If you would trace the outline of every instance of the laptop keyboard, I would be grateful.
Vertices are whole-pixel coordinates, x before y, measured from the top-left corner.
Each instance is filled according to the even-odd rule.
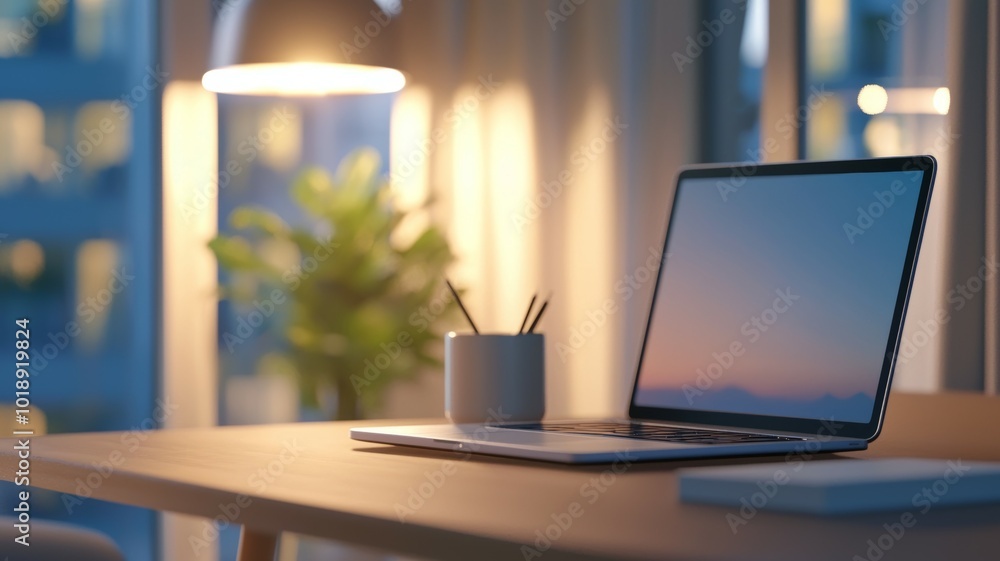
[[[666,426],[627,422],[602,422],[525,423],[520,424],[504,425],[504,428],[586,435],[595,435],[692,444],[706,444],[710,445],[794,441],[805,440],[801,438],[766,434],[716,430],[701,428]]]

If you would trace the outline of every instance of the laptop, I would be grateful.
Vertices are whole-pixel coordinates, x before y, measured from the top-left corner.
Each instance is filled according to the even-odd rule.
[[[748,163],[690,167],[679,173],[626,417],[621,418],[485,424],[397,426],[351,429],[354,440],[568,463],[592,463],[864,450],[880,433],[937,164],[931,155],[847,161],[760,164]]]

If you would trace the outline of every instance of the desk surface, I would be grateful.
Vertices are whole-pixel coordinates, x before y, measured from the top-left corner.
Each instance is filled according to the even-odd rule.
[[[305,424],[121,433],[54,435],[32,440],[32,486],[70,493],[87,484],[94,498],[149,508],[229,520],[266,533],[290,531],[432,558],[451,559],[533,559],[531,546],[545,559],[839,559],[862,557],[901,513],[825,518],[760,512],[734,534],[726,517],[734,508],[679,504],[675,468],[749,460],[686,461],[636,464],[616,476],[605,466],[568,466],[375,445],[349,440],[347,429],[360,423]],[[853,457],[908,456],[1000,461],[1000,398],[955,394],[925,396],[892,395],[884,432],[868,451],[846,454]],[[1000,546],[1000,506],[929,509],[900,539],[891,541],[892,559],[996,559]],[[12,480],[16,463],[11,440],[0,443],[0,478]],[[547,552],[538,537],[547,532],[556,538]],[[117,464],[112,473],[94,463]],[[784,461],[780,456],[749,461]]]

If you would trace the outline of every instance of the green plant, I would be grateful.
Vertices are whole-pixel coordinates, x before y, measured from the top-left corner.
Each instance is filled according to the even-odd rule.
[[[453,255],[444,236],[435,226],[425,227],[401,246],[399,226],[409,214],[396,205],[386,177],[380,173],[380,160],[376,152],[366,149],[351,153],[332,176],[322,169],[308,169],[291,186],[290,196],[312,221],[311,227],[292,227],[274,213],[261,208],[239,207],[228,218],[235,235],[220,235],[209,243],[221,267],[230,272],[228,283],[221,288],[223,297],[245,302],[268,297],[281,309],[280,334],[287,344],[287,355],[296,370],[304,406],[318,406],[320,396],[334,390],[337,396],[336,419],[358,418],[367,409],[378,406],[387,386],[394,380],[411,378],[426,365],[441,366],[437,353],[443,335],[426,322],[414,320],[416,311],[440,294],[440,280]],[[449,298],[444,307],[449,310],[453,303]]]

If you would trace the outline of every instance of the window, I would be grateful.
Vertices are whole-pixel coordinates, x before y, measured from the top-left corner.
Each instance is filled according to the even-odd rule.
[[[944,0],[913,1],[909,0],[811,0],[805,4],[805,66],[803,90],[827,92],[806,126],[805,157],[809,159],[858,158],[930,153],[942,160],[947,156],[948,135],[946,117],[951,102],[946,77],[948,3]]]
[[[32,413],[45,412],[49,432],[149,429],[159,424],[154,402],[157,363],[156,340],[156,287],[158,283],[158,135],[159,90],[164,77],[157,73],[155,64],[156,12],[151,3],[120,0],[44,1],[21,0],[0,2],[0,184],[0,315],[6,322],[23,316],[29,318],[32,346]],[[91,526],[112,536],[129,559],[152,559],[154,517],[148,511],[61,494],[32,491],[34,516]],[[17,489],[8,483],[1,493],[12,494]]]
[[[759,160],[761,102],[764,89],[798,88],[798,99],[809,104],[809,111],[801,113],[799,145],[801,157],[808,159],[844,159],[927,153],[936,156],[944,170],[952,137],[945,120],[951,102],[946,80],[948,13],[948,0],[805,0],[769,5],[768,0],[716,0],[703,4],[702,19],[710,23],[728,9],[738,15],[734,25],[739,33],[721,33],[705,50],[703,124],[707,133],[702,140],[703,161],[730,161]],[[791,44],[798,44],[800,65],[798,85],[778,76],[766,85],[763,69],[768,60],[768,10],[788,11],[797,6],[803,8],[799,31],[790,26],[773,32],[798,36]],[[792,114],[794,107],[782,107],[779,114]]]
[[[760,143],[760,109],[762,90],[763,70],[768,54],[768,0],[713,0],[702,5],[702,18],[703,22],[726,21],[733,17],[733,33],[725,32],[725,27],[705,49],[705,65],[701,90],[707,99],[703,109],[703,119],[708,133],[703,137],[702,160],[715,162],[757,160]]]

